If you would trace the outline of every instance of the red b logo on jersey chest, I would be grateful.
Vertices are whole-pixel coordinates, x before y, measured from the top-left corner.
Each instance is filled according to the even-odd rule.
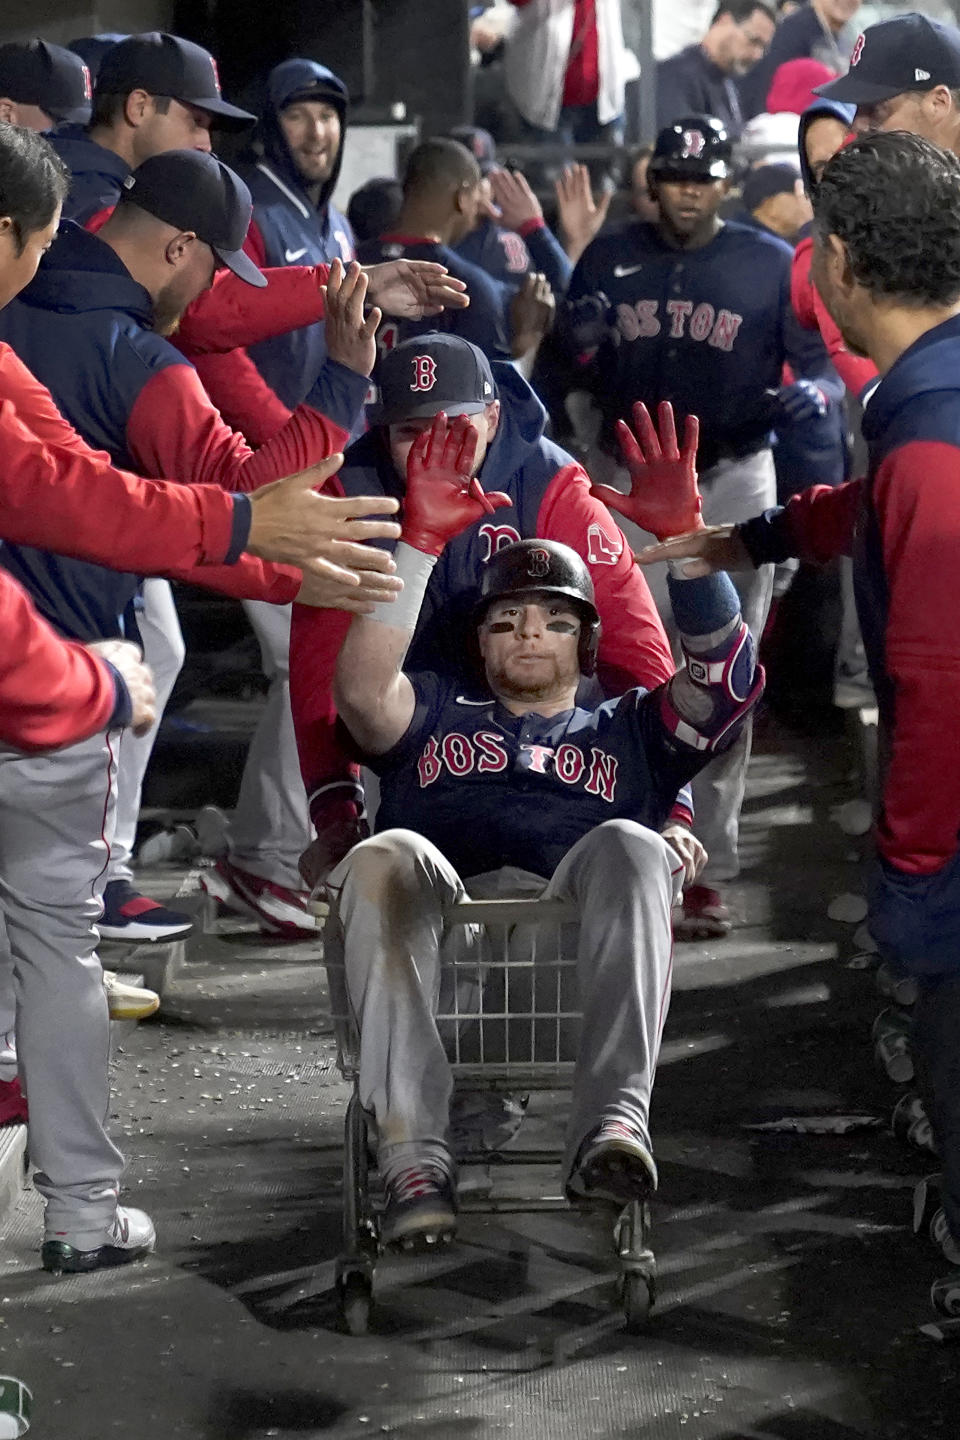
[[[436,362],[432,357],[424,355],[413,357],[414,380],[410,387],[412,392],[426,392],[432,389],[436,382]]]

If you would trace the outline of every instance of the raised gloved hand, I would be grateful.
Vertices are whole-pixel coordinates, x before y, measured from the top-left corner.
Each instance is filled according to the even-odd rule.
[[[777,398],[783,410],[791,422],[799,422],[821,417],[825,415],[827,410],[827,400],[823,393],[815,383],[808,379],[801,379],[791,384],[781,387],[777,392]]]
[[[660,402],[658,413],[660,436],[656,431],[646,406],[640,401],[632,407],[636,438],[624,421],[618,421],[617,432],[624,461],[630,473],[631,487],[628,495],[604,485],[593,485],[590,492],[609,507],[660,540],[704,527],[701,515],[702,501],[697,485],[696,456],[700,424],[696,416],[687,416],[682,452],[678,447],[673,409],[669,401]]]
[[[406,492],[403,508],[402,541],[424,553],[439,556],[448,542],[484,515],[494,513],[495,509],[513,504],[510,497],[501,492],[485,493],[472,472],[476,454],[478,435],[466,416],[455,417],[451,422],[442,410],[434,419],[432,427],[418,436],[410,450],[407,463]]]

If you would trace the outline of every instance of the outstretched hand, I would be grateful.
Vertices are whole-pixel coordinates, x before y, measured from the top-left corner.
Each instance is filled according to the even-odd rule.
[[[465,309],[470,303],[465,282],[449,274],[445,266],[434,262],[400,259],[366,267],[368,301],[388,316],[418,320],[425,317],[438,315],[445,310]]]
[[[466,416],[459,416],[450,421],[442,410],[434,419],[432,426],[417,437],[408,455],[402,539],[414,548],[433,555],[440,555],[447,542],[486,514],[492,514],[496,508],[513,504],[510,497],[501,492],[485,493],[473,472],[479,435]]]
[[[700,424],[696,416],[687,416],[682,451],[678,446],[672,405],[665,400],[658,407],[659,437],[645,405],[639,401],[632,407],[636,437],[624,421],[618,421],[617,432],[624,461],[630,473],[631,489],[627,495],[609,486],[593,485],[591,494],[659,540],[703,528],[701,513],[702,501],[697,485],[696,456]]]

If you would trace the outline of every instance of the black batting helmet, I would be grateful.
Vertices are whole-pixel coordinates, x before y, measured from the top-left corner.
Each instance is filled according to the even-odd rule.
[[[479,624],[492,602],[511,596],[533,593],[561,596],[573,601],[582,619],[579,650],[580,671],[587,676],[594,672],[600,633],[600,619],[595,603],[594,586],[585,562],[572,548],[554,541],[534,539],[509,544],[495,553],[484,569],[476,618]]]
[[[714,117],[702,114],[682,116],[659,132],[648,168],[648,175],[667,178],[692,176],[707,179],[724,179],[730,177],[732,166],[732,144],[722,123]]]

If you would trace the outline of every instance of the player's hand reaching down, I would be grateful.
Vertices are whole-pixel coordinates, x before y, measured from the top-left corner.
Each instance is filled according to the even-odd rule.
[[[671,847],[682,861],[684,870],[684,887],[692,885],[702,871],[708,858],[706,849],[688,827],[676,821],[671,821],[661,830],[662,837]]]
[[[427,554],[440,555],[447,542],[485,515],[492,514],[496,508],[513,504],[510,497],[501,492],[485,493],[473,472],[479,436],[465,415],[456,417],[450,422],[442,410],[434,419],[432,426],[417,437],[408,455],[402,538],[407,544]]]
[[[400,509],[396,499],[381,496],[337,497],[317,492],[339,469],[343,459],[339,453],[300,473],[266,485],[251,494],[252,522],[246,550],[262,559],[296,565],[306,572],[354,588],[362,586],[364,573],[372,569],[384,574],[392,573],[395,565],[387,552],[369,548],[364,541],[400,538],[400,525],[384,518]]]
[[[605,485],[593,485],[590,493],[639,527],[655,535],[658,540],[703,528],[701,514],[702,502],[697,483],[696,457],[700,424],[696,416],[687,416],[682,451],[678,445],[672,404],[665,401],[658,406],[659,437],[645,405],[640,401],[633,406],[634,435],[624,421],[618,421],[617,431],[623,457],[630,474],[631,488],[627,495]]]
[[[139,647],[129,641],[110,639],[88,644],[86,648],[111,665],[120,674],[129,695],[132,713],[130,727],[136,735],[145,735],[156,720],[156,695],[152,673],[144,661]]]

